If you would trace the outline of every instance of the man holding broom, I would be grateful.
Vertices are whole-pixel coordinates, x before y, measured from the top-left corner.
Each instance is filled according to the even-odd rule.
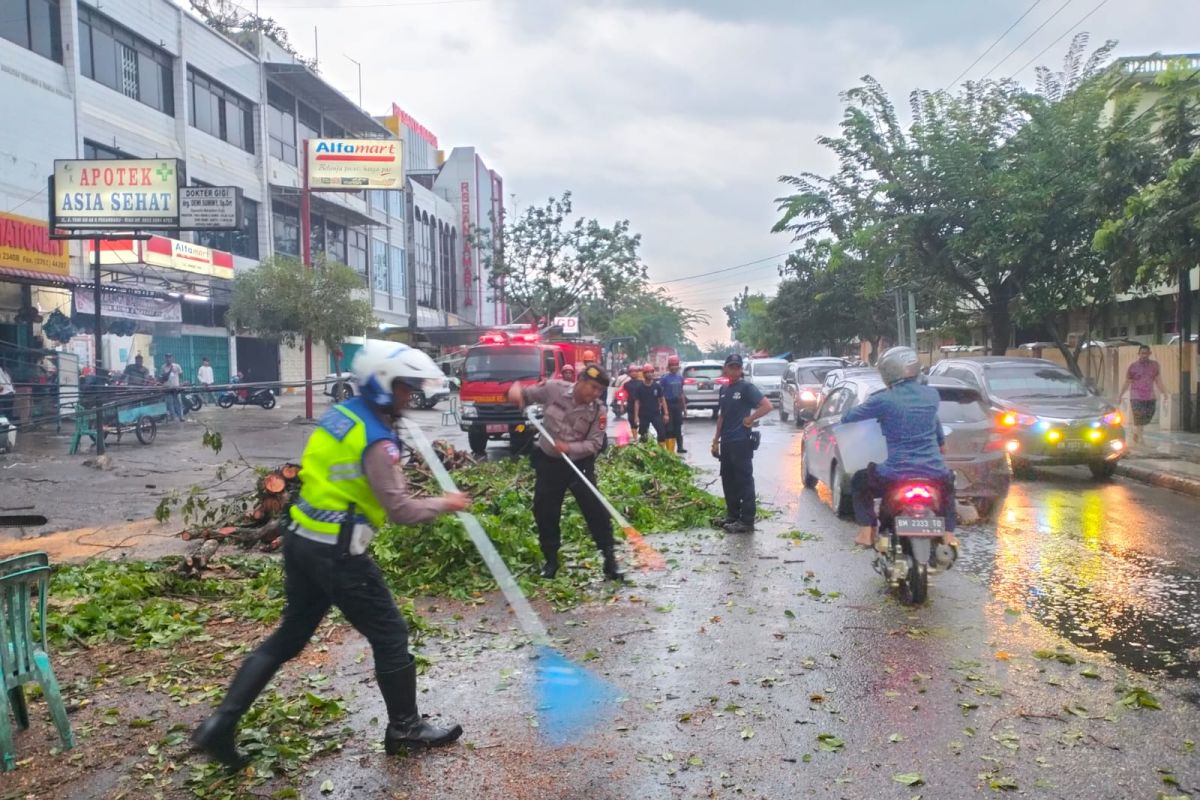
[[[598,365],[589,365],[582,370],[574,384],[553,380],[525,388],[514,382],[507,399],[522,409],[531,402],[545,407],[543,423],[554,444],[541,437],[530,455],[536,476],[533,509],[541,548],[545,561],[540,575],[548,579],[555,578],[560,565],[558,554],[561,542],[561,520],[562,506],[567,490],[574,495],[595,543],[603,555],[603,572],[606,578],[620,581],[623,577],[616,562],[611,519],[601,502],[562,459],[570,458],[591,483],[595,484],[595,460],[603,446],[607,419],[603,397],[609,384],[608,374]]]
[[[400,441],[392,429],[415,389],[423,389],[425,381],[442,377],[441,371],[427,355],[406,345],[370,340],[355,357],[352,368],[359,390],[358,396],[329,410],[319,421],[304,450],[300,475],[303,488],[290,510],[291,521],[283,542],[286,602],[280,626],[245,659],[218,710],[192,734],[193,745],[231,769],[239,769],[248,761],[236,748],[235,735],[238,722],[280,667],[302,651],[331,607],[335,605],[372,646],[377,682],[389,716],[383,744],[388,755],[404,749],[448,745],[463,733],[459,724],[443,728],[423,720],[416,703],[416,665],[408,649],[408,630],[382,574],[366,550],[376,530],[386,523],[416,525],[442,514],[467,509],[468,498],[458,492],[419,500],[408,492],[400,466]]]

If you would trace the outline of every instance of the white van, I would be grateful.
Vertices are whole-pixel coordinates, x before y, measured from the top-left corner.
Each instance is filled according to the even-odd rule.
[[[782,378],[785,372],[789,362],[783,359],[764,358],[748,360],[745,370],[746,379],[758,387],[760,391],[776,405],[780,402]]]

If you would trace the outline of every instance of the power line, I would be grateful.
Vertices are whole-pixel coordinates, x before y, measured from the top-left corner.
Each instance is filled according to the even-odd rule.
[[[741,264],[686,276],[671,279],[663,281],[653,282],[657,285],[663,285],[685,281],[731,271],[791,255],[793,251],[789,251],[780,254],[758,259]]]
[[[486,2],[488,0],[412,0],[406,1],[399,0],[395,2],[366,3],[358,4],[318,3],[311,4],[275,3],[262,4],[261,9],[286,10],[327,9],[335,8],[342,10],[382,8],[393,8],[454,5],[470,3]]]
[[[978,57],[943,88],[944,92],[953,86],[995,48],[1002,40],[1042,2],[1042,0],[1035,0],[1035,2],[1021,15],[985,50]]]
[[[741,276],[745,274],[754,273],[769,269],[778,270],[780,264],[767,262],[747,268],[731,275],[725,273],[709,276],[687,281],[687,286],[673,287],[683,291],[689,291],[693,289],[698,289],[702,290],[712,284],[731,280],[735,281],[742,280]]]
[[[1016,46],[1002,59],[998,62],[980,78],[985,79],[1016,53],[1022,47],[1041,31],[1055,18],[1073,2],[1073,0],[1065,0],[1065,2],[1049,17]]]
[[[1100,0],[1100,2],[1072,26],[1065,31],[1037,54],[1009,76],[1010,80],[1022,72],[1069,34],[1081,25],[1089,18],[1103,7],[1110,0]]]

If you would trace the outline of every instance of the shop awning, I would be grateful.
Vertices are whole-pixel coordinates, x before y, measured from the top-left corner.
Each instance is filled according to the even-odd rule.
[[[360,108],[343,94],[301,64],[268,62],[263,65],[269,79],[286,89],[308,105],[312,106],[344,128],[350,134],[364,135],[368,138],[393,138],[393,133]]]
[[[13,281],[38,285],[57,286],[80,284],[83,280],[70,275],[57,275],[33,270],[5,267],[0,267],[0,280]]]

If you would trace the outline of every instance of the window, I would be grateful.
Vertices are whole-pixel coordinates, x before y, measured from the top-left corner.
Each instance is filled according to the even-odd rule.
[[[255,153],[253,124],[254,106],[251,102],[194,70],[189,68],[188,76],[190,124],[195,127],[251,153]]]
[[[300,256],[300,237],[299,214],[298,209],[273,202],[272,207],[273,222],[274,248],[277,252],[296,256]]]
[[[321,116],[318,112],[301,102],[298,106],[298,130],[297,139],[300,144],[306,139],[321,139]]]
[[[342,263],[347,263],[347,230],[345,226],[330,222],[328,225],[328,247],[327,252],[330,258]]]
[[[543,354],[543,378],[549,378],[555,374],[557,370],[555,354],[555,350],[545,350]]]
[[[57,62],[62,63],[62,52],[60,22],[60,12],[58,0],[1,0],[0,5],[0,36],[38,54]]]
[[[1086,397],[1089,393],[1081,380],[1067,370],[1057,367],[1035,365],[1025,366],[1006,366],[988,369],[986,377],[989,394],[1008,399],[1022,397],[1060,398],[1073,397]]]
[[[228,231],[195,231],[195,242],[203,246],[232,253],[241,256],[255,259],[259,258],[258,239],[258,202],[243,197],[242,217],[239,229]],[[193,181],[194,186],[208,186],[208,184],[198,181]]]
[[[376,291],[385,294],[390,293],[390,273],[388,265],[388,245],[384,240],[372,239],[372,261],[371,265],[374,275],[374,284]]]
[[[394,246],[389,246],[389,263],[391,274],[391,294],[394,296],[406,296],[406,284],[404,272],[404,252],[400,247]]]
[[[119,150],[101,145],[89,140],[84,140],[84,158],[90,160],[111,160],[130,159],[135,157]]]
[[[826,418],[840,414],[849,401],[852,395],[847,386],[843,386],[832,392],[826,399],[819,413],[819,418]]]
[[[293,166],[297,165],[297,142],[295,110],[296,102],[293,96],[273,84],[268,84],[268,100],[267,119],[270,144],[270,155]]]
[[[361,229],[351,228],[349,232],[348,245],[348,265],[361,275],[365,277],[368,273],[368,233]]]
[[[88,8],[80,6],[80,51],[82,72],[86,76],[168,115],[174,116],[173,56]]]
[[[310,241],[310,251],[314,256],[318,253],[326,254],[326,241],[325,218],[314,214],[311,218],[309,233]]]

